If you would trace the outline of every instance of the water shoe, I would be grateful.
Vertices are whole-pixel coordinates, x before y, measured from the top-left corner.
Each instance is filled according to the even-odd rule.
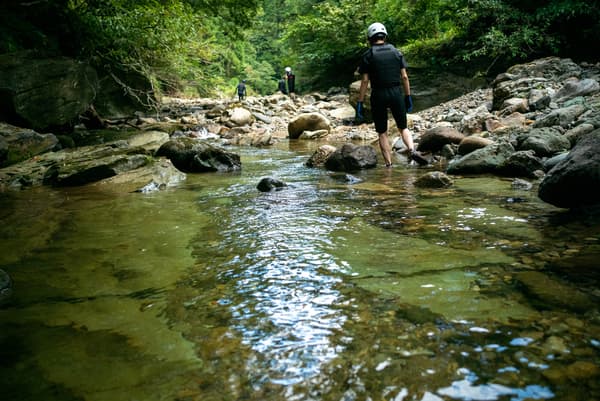
[[[410,159],[413,160],[419,164],[419,165],[424,166],[428,164],[429,163],[427,159],[426,159],[418,152],[414,150],[412,150],[410,155]]]

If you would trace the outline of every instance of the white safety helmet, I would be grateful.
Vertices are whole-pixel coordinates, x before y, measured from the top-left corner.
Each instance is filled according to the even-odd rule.
[[[285,72],[289,72],[287,73],[291,72],[291,66],[290,68],[289,66],[285,68]]]
[[[367,31],[367,35],[368,39],[370,39],[374,36],[378,34],[383,34],[387,37],[387,31],[384,25],[378,22],[375,22],[368,27]]]

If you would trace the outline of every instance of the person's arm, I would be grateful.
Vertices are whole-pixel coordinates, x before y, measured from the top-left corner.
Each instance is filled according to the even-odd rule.
[[[362,123],[364,121],[363,108],[363,104],[369,82],[369,77],[368,73],[363,73],[360,85],[359,93],[359,97],[357,101],[356,108],[356,114],[355,119],[358,123]]]
[[[406,110],[407,112],[411,112],[413,108],[413,102],[410,89],[410,84],[409,80],[408,75],[405,68],[401,68],[401,75],[402,83],[404,90],[405,97],[404,98]]]
[[[410,84],[407,72],[405,68],[401,68],[401,79],[404,91],[405,96],[409,96],[411,95],[410,88]]]
[[[369,74],[367,73],[363,73],[360,85],[359,96],[358,101],[360,102],[364,102],[364,97],[365,97],[369,82]]]

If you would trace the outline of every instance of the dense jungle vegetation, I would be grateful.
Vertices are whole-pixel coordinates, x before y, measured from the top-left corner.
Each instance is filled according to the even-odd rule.
[[[238,79],[246,79],[252,94],[273,94],[285,66],[292,66],[296,72],[299,92],[347,85],[351,81],[360,56],[366,47],[366,27],[375,20],[384,23],[388,29],[390,42],[401,48],[412,66],[452,69],[467,74],[492,76],[514,63],[550,55],[570,57],[577,61],[597,61],[597,34],[600,30],[600,1],[579,0],[316,0],[4,0],[0,6],[0,53],[34,50],[52,55],[65,55],[87,61],[96,67],[135,70],[151,78],[155,85],[164,94],[202,96],[232,95]]]

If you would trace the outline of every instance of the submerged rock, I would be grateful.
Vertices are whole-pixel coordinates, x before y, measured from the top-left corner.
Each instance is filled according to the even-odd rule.
[[[436,171],[433,172],[429,172],[421,176],[416,180],[414,185],[417,187],[426,188],[442,188],[451,186],[453,183],[452,179],[442,172]]]
[[[518,272],[515,277],[524,287],[527,293],[539,302],[540,306],[550,305],[583,312],[587,311],[596,307],[597,303],[592,297],[565,282],[560,281],[549,276],[541,272],[534,271]]]
[[[280,190],[287,186],[287,184],[277,179],[269,177],[268,177],[261,179],[257,186],[257,189],[262,192],[269,192],[273,190]]]

